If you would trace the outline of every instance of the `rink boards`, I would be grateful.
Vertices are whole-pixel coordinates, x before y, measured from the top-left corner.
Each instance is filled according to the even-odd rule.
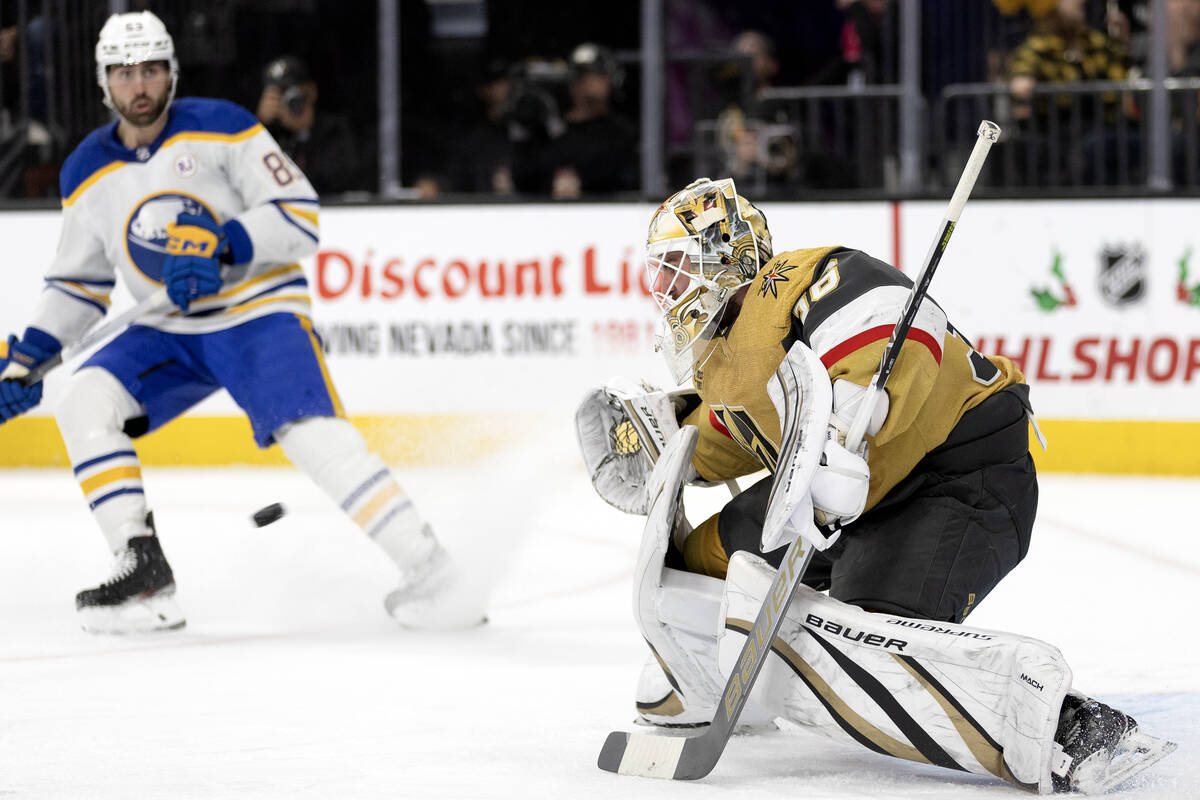
[[[396,463],[465,462],[528,437],[573,437],[569,415],[584,390],[620,373],[664,385],[670,380],[654,348],[656,311],[645,293],[640,260],[642,238],[653,206],[637,204],[382,206],[327,209],[321,213],[322,247],[306,264],[317,327],[324,336],[329,367],[346,408],[385,458]],[[1192,259],[1200,234],[1193,225],[1200,201],[1146,200],[1142,201],[972,201],[967,207],[930,292],[978,349],[1016,359],[1033,387],[1033,399],[1051,448],[1034,451],[1042,470],[1200,475],[1200,258]],[[778,250],[845,243],[898,264],[911,275],[918,269],[945,207],[941,202],[763,204]],[[237,408],[222,394],[138,445],[146,463],[193,464],[284,463],[278,449],[257,452]],[[0,304],[4,330],[22,330],[59,232],[55,212],[0,213],[8,280]],[[48,385],[48,400],[35,414],[0,427],[0,466],[66,465],[50,412],[64,376],[54,375]]]

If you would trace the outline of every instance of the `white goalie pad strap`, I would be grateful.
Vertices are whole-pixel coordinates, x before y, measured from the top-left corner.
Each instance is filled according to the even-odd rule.
[[[833,738],[852,741],[883,754],[999,778],[1040,793],[1051,792],[1051,758],[1060,709],[1072,675],[1059,650],[1039,640],[1001,632],[863,611],[800,585],[773,648],[776,658],[790,673],[790,687],[777,698],[780,716],[792,723]],[[724,605],[725,627],[719,647],[722,670],[733,665],[774,575],[774,569],[750,553],[737,553],[730,561]]]
[[[682,524],[681,497],[698,436],[695,426],[685,426],[667,445],[650,478],[650,488],[652,500],[634,572],[633,603],[635,620],[644,638],[658,658],[672,684],[690,709],[714,708],[723,682],[717,671],[716,648],[720,620],[719,607],[723,583],[717,579],[665,568],[664,562],[672,534],[677,524]]]
[[[820,462],[832,405],[832,390],[825,367],[815,353],[801,342],[796,342],[790,349],[774,375],[768,382],[768,393],[780,417],[781,442],[779,459],[768,502],[761,540],[763,552],[775,550],[801,536],[823,551],[830,543],[813,523],[812,501],[809,492],[811,482]]]
[[[596,491],[606,502],[628,513],[645,514],[650,506],[646,493],[646,483],[651,470],[667,442],[678,430],[671,396],[644,383],[616,377],[605,385],[587,393],[577,409],[575,417],[577,438],[587,471]]]

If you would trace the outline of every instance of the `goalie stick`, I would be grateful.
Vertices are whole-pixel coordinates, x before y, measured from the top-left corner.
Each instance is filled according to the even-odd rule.
[[[699,735],[681,736],[614,731],[608,735],[597,761],[600,769],[621,774],[694,781],[709,774],[722,754],[780,628],[787,609],[815,550],[801,535],[791,542],[727,681],[713,720]],[[979,127],[977,141],[965,166],[938,231],[887,344],[879,366],[847,434],[846,448],[853,451],[857,450],[915,316],[990,149],[1000,135],[1000,127],[985,119]]]

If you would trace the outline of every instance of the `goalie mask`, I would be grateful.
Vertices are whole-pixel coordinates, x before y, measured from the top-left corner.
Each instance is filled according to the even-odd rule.
[[[148,62],[165,61],[169,64],[170,85],[167,101],[168,106],[174,96],[178,75],[178,65],[172,39],[163,22],[153,12],[143,11],[111,15],[101,29],[95,51],[97,81],[104,95],[104,105],[114,110],[108,79],[108,67],[113,66],[130,66]]]
[[[772,255],[772,245],[764,214],[738,194],[731,178],[716,180],[701,177],[663,203],[652,218],[647,239],[645,263],[651,295],[665,316],[656,347],[665,357],[674,379],[680,383],[691,379],[711,353],[712,341],[721,325],[729,301],[738,290],[748,284]]]

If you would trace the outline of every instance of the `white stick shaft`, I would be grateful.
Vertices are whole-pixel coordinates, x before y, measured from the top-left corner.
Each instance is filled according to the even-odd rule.
[[[957,222],[972,190],[992,145],[998,140],[1000,129],[996,123],[987,120],[983,120],[977,133],[977,140],[949,203],[945,218],[953,222]]]

